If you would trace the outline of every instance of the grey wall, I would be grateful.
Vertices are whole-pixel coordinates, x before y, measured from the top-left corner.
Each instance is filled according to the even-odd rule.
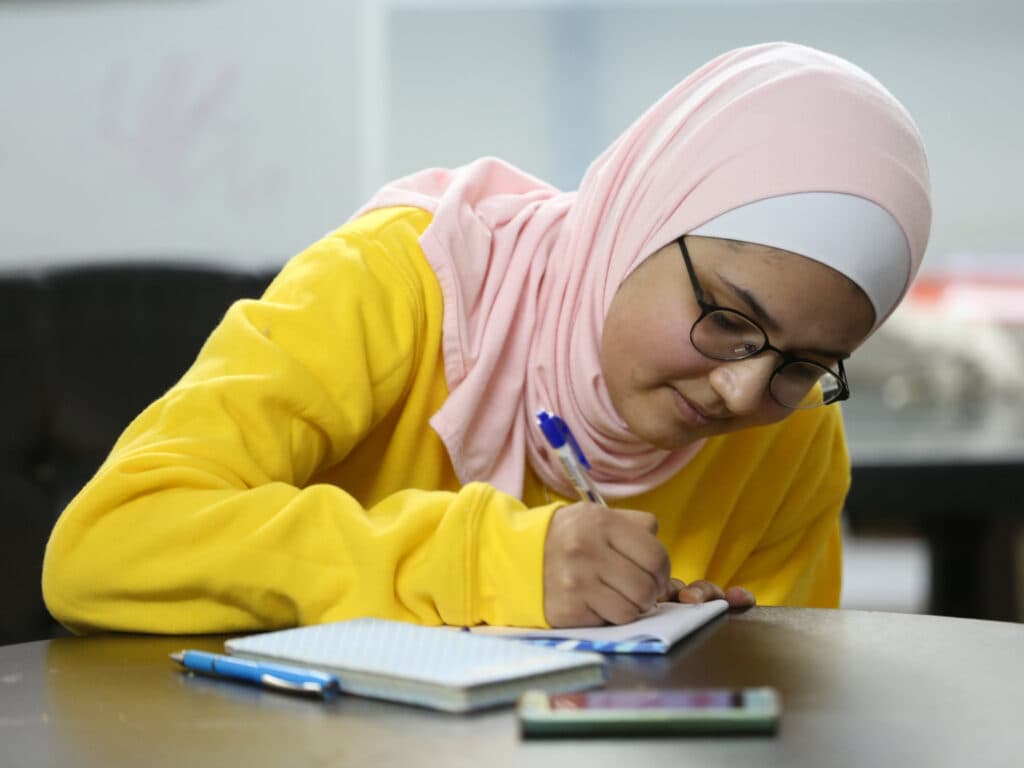
[[[563,187],[574,187],[590,158],[675,81],[720,51],[743,44],[783,38],[818,46],[852,59],[884,81],[915,115],[929,147],[935,195],[935,223],[929,259],[933,267],[965,251],[990,259],[1024,251],[1024,219],[1019,191],[1024,165],[1018,137],[1024,117],[1024,3],[1008,0],[736,0],[660,2],[439,2],[400,0],[366,2],[211,0],[207,2],[0,2],[0,268],[85,259],[167,255],[259,265],[276,264],[343,220],[382,181],[424,166],[460,164],[482,154],[497,154]]]

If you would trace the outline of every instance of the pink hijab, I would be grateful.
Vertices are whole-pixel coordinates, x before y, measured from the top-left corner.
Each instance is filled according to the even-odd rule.
[[[707,63],[660,99],[589,166],[577,192],[562,192],[499,160],[487,157],[455,170],[433,169],[411,175],[382,188],[359,213],[394,205],[416,206],[434,213],[420,244],[439,281],[444,303],[443,352],[449,396],[430,422],[443,440],[461,482],[484,481],[519,498],[522,492],[526,459],[545,484],[572,498],[573,492],[534,422],[537,409],[548,408],[567,421],[593,466],[593,477],[605,497],[620,498],[647,491],[677,473],[701,447],[699,443],[674,452],[657,449],[638,441],[612,406],[598,361],[603,322],[618,287],[640,262],[667,243],[728,211],[759,200],[802,192],[833,192],[859,196],[882,206],[903,229],[910,251],[909,271],[904,264],[899,279],[909,283],[923,256],[930,225],[928,169],[921,140],[908,112],[872,77],[839,57],[795,44],[774,43],[733,50]]]

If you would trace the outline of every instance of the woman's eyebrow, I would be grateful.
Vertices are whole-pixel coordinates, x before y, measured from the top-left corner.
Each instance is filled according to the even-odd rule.
[[[780,332],[780,326],[773,316],[769,314],[752,293],[746,289],[735,284],[720,274],[717,274],[719,280],[731,290],[749,309],[753,313],[763,326],[772,331]],[[847,360],[850,356],[850,352],[809,348],[804,348],[799,351],[837,360]]]
[[[744,288],[737,285],[719,273],[718,276],[719,280],[729,288],[747,307],[768,330],[772,330],[778,332],[780,328],[777,321],[772,317],[751,292]]]

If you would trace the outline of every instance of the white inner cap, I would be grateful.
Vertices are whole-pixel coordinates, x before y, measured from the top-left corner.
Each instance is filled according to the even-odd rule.
[[[865,292],[874,307],[876,328],[896,306],[908,286],[911,260],[909,243],[902,228],[891,214],[876,203],[855,195],[825,192],[808,192],[783,195],[759,200],[728,211],[693,230],[689,234],[755,243],[799,254],[829,266],[849,278]]]

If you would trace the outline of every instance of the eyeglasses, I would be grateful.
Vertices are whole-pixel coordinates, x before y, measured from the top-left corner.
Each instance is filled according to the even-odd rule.
[[[795,356],[770,344],[766,333],[757,322],[739,311],[711,304],[706,301],[692,265],[684,238],[677,239],[691,281],[696,300],[702,312],[691,328],[690,339],[694,347],[704,356],[721,361],[736,361],[746,359],[770,350],[780,356],[782,362],[773,372],[769,381],[768,390],[774,400],[784,407],[795,409],[807,409],[848,399],[850,392],[842,361],[837,362],[838,372],[816,362]]]

